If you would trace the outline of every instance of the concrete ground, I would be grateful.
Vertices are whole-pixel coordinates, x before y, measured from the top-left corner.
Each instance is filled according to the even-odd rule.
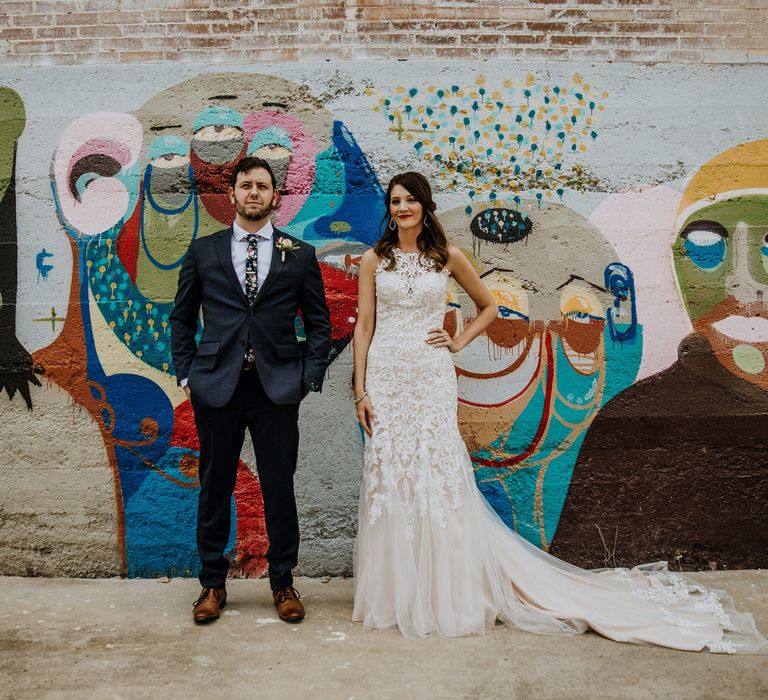
[[[266,581],[234,580],[228,584],[230,601],[220,621],[196,628],[190,614],[198,589],[196,580],[104,580],[0,578],[0,696],[4,698],[140,698],[193,700],[199,698],[508,698],[563,699],[594,698],[768,698],[768,657],[715,655],[614,643],[591,633],[578,637],[543,637],[498,625],[483,636],[455,639],[405,640],[396,630],[368,631],[350,621],[353,585],[349,579],[299,579],[296,584],[307,606],[308,618],[296,626],[277,621]],[[762,632],[768,632],[768,571],[696,573],[702,583],[730,591],[740,609],[752,611]]]

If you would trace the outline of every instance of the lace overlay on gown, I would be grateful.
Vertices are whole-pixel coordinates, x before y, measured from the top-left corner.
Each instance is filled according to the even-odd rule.
[[[355,597],[353,618],[372,628],[398,627],[405,636],[457,636],[481,632],[498,619],[520,629],[547,634],[576,634],[592,629],[613,640],[728,653],[768,653],[768,642],[757,632],[751,614],[736,612],[727,594],[701,586],[682,575],[669,572],[663,562],[627,569],[583,570],[552,557],[511,531],[488,505],[475,484],[471,461],[458,429],[456,376],[449,350],[426,344],[427,331],[443,325],[448,272],[436,270],[431,260],[395,249],[395,269],[386,271],[383,260],[376,270],[376,328],[367,357],[366,387],[375,415],[372,437],[366,441],[355,559]]]

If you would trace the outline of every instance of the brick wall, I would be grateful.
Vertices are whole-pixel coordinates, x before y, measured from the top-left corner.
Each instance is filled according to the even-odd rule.
[[[91,0],[4,0],[0,24],[0,64],[25,66],[157,62],[212,63],[370,58],[500,59],[572,61],[680,63],[760,63],[768,61],[768,0],[441,0],[271,0]]]

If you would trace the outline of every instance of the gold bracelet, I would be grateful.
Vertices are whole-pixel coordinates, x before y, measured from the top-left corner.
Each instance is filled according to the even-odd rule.
[[[359,398],[355,399],[354,400],[354,404],[357,404],[365,398],[367,397],[367,393],[365,390],[362,395]]]

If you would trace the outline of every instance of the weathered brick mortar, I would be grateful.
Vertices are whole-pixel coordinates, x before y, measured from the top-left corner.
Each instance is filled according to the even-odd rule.
[[[149,0],[5,0],[0,18],[0,62],[9,65],[62,65],[104,63],[165,62],[219,62],[357,58],[533,58],[549,60],[720,63],[768,62],[768,0],[506,0],[444,0],[437,4],[420,0],[249,0],[166,0],[163,10]]]

